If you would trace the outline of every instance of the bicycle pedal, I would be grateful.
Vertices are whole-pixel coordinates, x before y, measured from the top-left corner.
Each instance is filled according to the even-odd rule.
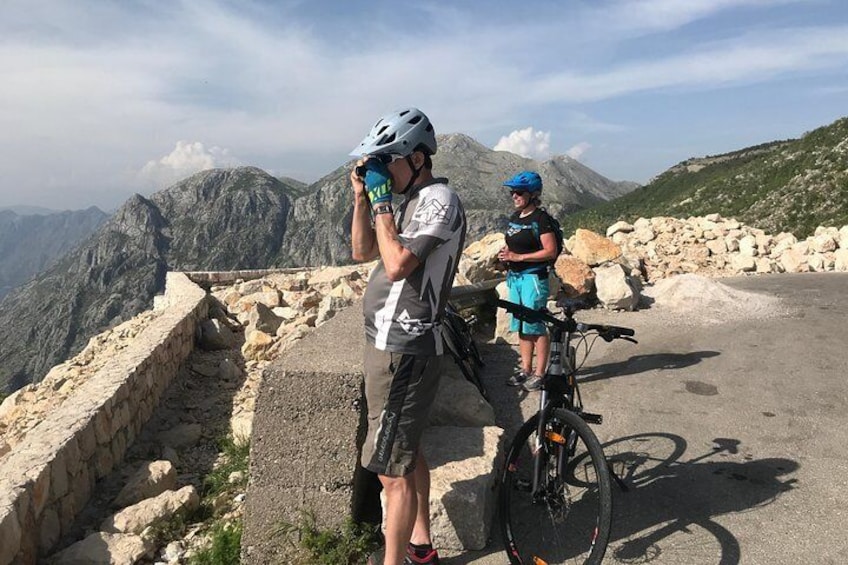
[[[599,425],[603,423],[603,416],[599,414],[595,414],[583,412],[580,415],[582,419],[588,423],[593,424]]]

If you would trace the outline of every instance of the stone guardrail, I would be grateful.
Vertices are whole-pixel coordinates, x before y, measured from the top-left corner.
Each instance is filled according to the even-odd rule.
[[[271,274],[289,274],[314,270],[314,267],[298,267],[294,268],[266,269],[239,270],[231,271],[187,271],[183,273],[193,282],[203,287],[207,287],[213,285],[218,285],[222,286],[234,284],[238,281],[245,281],[258,279]]]
[[[208,305],[205,292],[182,273],[170,272],[166,275],[166,295],[157,298],[157,307],[165,307],[163,312],[124,349],[86,382],[63,404],[35,427],[19,445],[0,462],[0,565],[35,563],[39,556],[48,553],[68,530],[90,497],[96,481],[112,471],[156,408],[160,398],[193,348],[199,320],[207,316]]]
[[[70,529],[76,517],[88,501],[97,481],[115,468],[157,406],[160,398],[193,348],[198,321],[207,316],[208,304],[204,287],[260,278],[269,274],[301,272],[308,268],[289,268],[222,272],[167,272],[165,294],[155,298],[155,308],[164,310],[136,339],[83,385],[61,406],[31,430],[26,439],[0,461],[0,565],[36,563],[38,557],[47,554]],[[451,299],[459,309],[480,304],[498,280],[480,284],[454,288]]]

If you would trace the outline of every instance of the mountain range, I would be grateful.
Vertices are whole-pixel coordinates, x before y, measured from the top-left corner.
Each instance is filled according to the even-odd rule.
[[[53,212],[43,209],[19,207],[20,208],[0,210],[0,299],[13,288],[22,284],[51,265],[53,261],[72,250],[75,246],[92,234],[107,219],[107,214],[95,207],[75,211]]]
[[[349,263],[352,202],[348,163],[310,185],[290,179],[278,179],[255,167],[205,170],[147,198],[135,194],[86,240],[0,302],[0,389],[14,390],[33,380],[38,381],[51,367],[80,350],[93,335],[150,307],[154,295],[162,291],[167,270],[226,270]],[[611,181],[572,159],[561,155],[540,163],[506,152],[494,151],[459,133],[439,137],[439,152],[434,157],[434,173],[448,177],[465,204],[469,221],[469,241],[504,227],[512,204],[501,182],[521,169],[539,170],[545,180],[544,203],[557,216],[592,207],[636,189],[637,183]]]
[[[580,226],[601,231],[618,220],[633,221],[639,217],[662,215],[678,217],[697,216],[715,212],[772,233],[790,232],[800,239],[811,235],[818,226],[840,226],[848,224],[848,118],[841,118],[833,123],[813,130],[796,139],[775,141],[719,155],[689,159],[669,169],[644,186],[612,201],[567,217],[562,224],[566,232]]]

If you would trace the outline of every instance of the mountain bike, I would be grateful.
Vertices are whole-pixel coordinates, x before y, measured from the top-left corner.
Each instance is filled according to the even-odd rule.
[[[485,400],[489,400],[488,392],[483,384],[479,370],[484,364],[482,357],[473,338],[472,333],[473,326],[476,321],[476,316],[463,317],[448,301],[442,321],[442,337],[445,348],[450,354],[466,379],[476,387]]]
[[[540,392],[538,412],[522,425],[509,448],[501,475],[499,502],[501,530],[506,551],[511,565],[543,565],[560,563],[599,564],[604,556],[609,539],[612,519],[611,474],[622,488],[624,484],[612,474],[598,439],[587,424],[602,424],[602,416],[584,411],[577,380],[577,348],[582,346],[584,362],[598,336],[608,342],[621,338],[635,343],[633,329],[615,326],[578,323],[573,317],[578,303],[561,299],[556,303],[562,310],[559,318],[545,310],[537,311],[499,299],[497,304],[522,321],[545,324],[551,333],[550,359]]]

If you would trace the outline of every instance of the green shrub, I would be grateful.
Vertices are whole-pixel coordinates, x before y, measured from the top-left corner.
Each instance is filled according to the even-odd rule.
[[[214,496],[226,490],[230,487],[243,488],[247,483],[250,446],[249,442],[228,436],[219,440],[219,450],[223,455],[222,462],[204,477],[204,487],[203,492],[204,498]],[[235,472],[242,472],[242,479],[233,485],[229,484],[229,476]]]
[[[379,547],[378,527],[354,523],[349,517],[340,527],[323,529],[316,526],[314,514],[304,510],[297,524],[283,523],[278,530],[295,549],[305,564],[312,565],[359,565],[366,562],[368,556]]]
[[[234,565],[239,563],[241,542],[243,528],[241,523],[217,523],[210,532],[210,540],[208,546],[191,557],[189,561],[190,565]]]

